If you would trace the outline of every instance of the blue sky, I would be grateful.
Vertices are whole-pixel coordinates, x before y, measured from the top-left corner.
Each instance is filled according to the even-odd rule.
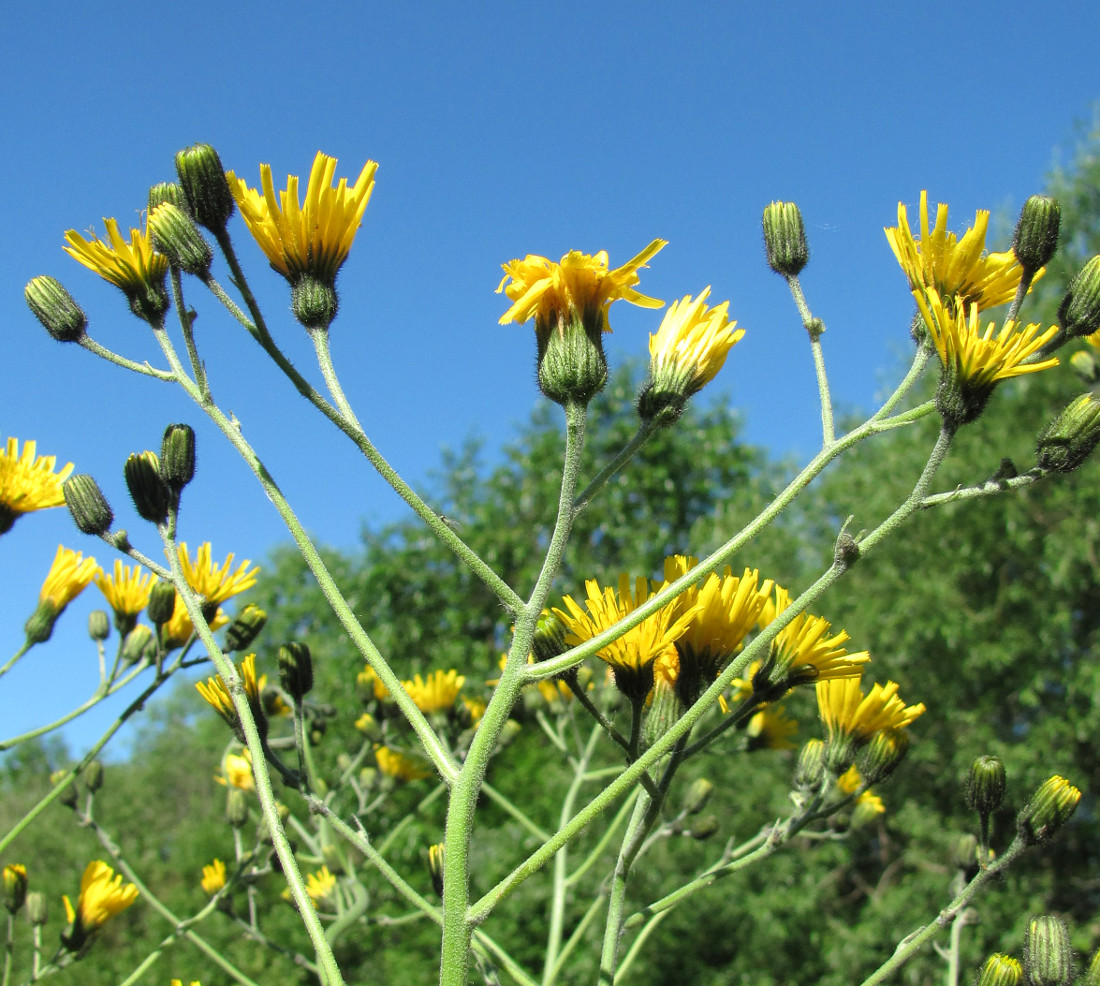
[[[10,233],[0,241],[0,305],[7,369],[0,397],[0,435],[38,439],[39,449],[96,476],[137,545],[159,556],[155,534],[129,510],[121,467],[128,453],[157,447],[166,423],[187,420],[198,430],[200,470],[185,496],[181,537],[257,560],[286,535],[248,472],[180,393],[100,363],[80,349],[53,344],[22,304],[23,284],[46,272],[61,278],[89,313],[91,335],[126,356],[162,363],[147,329],[128,312],[119,294],[61,252],[65,229],[103,231],[102,216],[137,226],[150,183],[173,178],[172,153],[198,140],[216,145],[226,166],[256,184],[261,161],[271,163],[278,183],[289,173],[305,175],[318,148],[340,158],[337,174],[355,177],[367,157],[379,161],[377,186],[354,250],[340,277],[341,312],[332,329],[333,351],[346,390],[373,441],[413,484],[423,487],[443,448],[480,435],[491,456],[537,403],[531,329],[498,326],[500,264],[516,256],[606,249],[617,266],[658,236],[671,242],[643,274],[641,290],[667,300],[711,286],[747,333],[716,382],[743,415],[746,440],[804,458],[813,452],[819,428],[810,354],[784,285],[763,263],[759,229],[761,208],[777,197],[801,204],[813,252],[803,282],[811,305],[826,322],[826,357],[838,405],[870,407],[907,343],[910,298],[881,230],[894,222],[899,198],[915,205],[922,187],[951,206],[952,226],[961,230],[981,206],[1010,216],[1073,149],[1075,121],[1090,121],[1098,91],[1096,7],[1093,3],[1009,4],[692,4],[326,4],[307,15],[299,3],[64,4],[47,1],[10,10],[0,42],[6,97],[0,109],[8,150],[0,160]],[[317,539],[340,547],[357,544],[361,525],[402,517],[402,504],[262,359],[258,349],[209,297],[192,287],[199,343],[218,401],[233,411]],[[83,632],[87,611],[103,604],[94,586],[63,617],[54,638],[0,683],[4,737],[65,712],[96,687],[96,656]],[[8,587],[0,598],[7,652],[14,652],[58,542],[93,553],[109,569],[113,555],[57,511],[24,518],[0,543]],[[305,372],[314,364],[304,332],[289,317],[286,284],[268,268],[237,219],[237,245],[277,338]],[[660,315],[619,304],[612,311],[611,359],[642,353]],[[110,718],[104,711],[66,733],[77,746],[89,742]]]

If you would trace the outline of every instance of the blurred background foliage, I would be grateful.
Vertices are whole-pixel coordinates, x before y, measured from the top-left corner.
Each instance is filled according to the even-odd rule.
[[[668,916],[625,981],[652,984],[851,984],[885,960],[900,937],[929,920],[949,898],[956,838],[977,828],[962,794],[973,757],[995,752],[1008,768],[1009,798],[995,822],[994,846],[1004,848],[1014,834],[1014,814],[1042,779],[1060,772],[1086,793],[1076,817],[1050,846],[1030,854],[977,903],[979,921],[962,933],[964,968],[975,969],[992,949],[1018,953],[1025,920],[1040,911],[1064,917],[1082,954],[1100,946],[1099,707],[1100,464],[1093,460],[1071,475],[1016,493],[927,510],[882,550],[857,564],[818,609],[872,654],[871,678],[897,680],[907,701],[926,703],[908,760],[881,792],[888,813],[843,841],[799,841],[763,864],[718,883]],[[612,578],[620,571],[657,576],[668,552],[708,553],[765,505],[793,468],[741,443],[733,401],[708,401],[649,444],[579,520],[558,587],[577,593],[586,577]],[[149,708],[129,761],[110,765],[95,813],[145,880],[182,917],[202,907],[201,866],[234,856],[222,791],[212,779],[229,737],[188,683]],[[366,629],[400,674],[457,667],[473,689],[493,675],[509,632],[495,599],[447,552],[411,521],[363,531],[358,553],[326,552],[326,561]],[[490,468],[475,442],[443,459],[433,500],[486,561],[522,592],[533,581],[555,507],[562,440],[557,408],[542,407]],[[829,563],[839,525],[853,515],[855,530],[873,527],[904,497],[923,466],[938,423],[930,420],[868,442],[827,472],[770,531],[736,559],[798,592]],[[275,549],[251,598],[271,615],[258,647],[260,668],[275,673],[274,650],[286,639],[306,640],[316,659],[316,700],[330,707],[315,753],[325,771],[363,739],[352,725],[364,708],[353,681],[364,663],[347,641],[293,547]],[[716,783],[710,810],[720,822],[712,839],[665,838],[646,856],[629,888],[636,907],[669,892],[715,857],[728,837],[748,838],[785,812],[793,754],[779,750],[740,754],[729,736],[682,772]],[[938,491],[987,479],[1009,458],[1023,472],[1033,463],[1035,436],[1054,413],[1086,388],[1067,360],[1080,342],[1064,349],[1062,367],[1002,385],[982,419],[964,429],[935,483]],[[389,922],[408,912],[383,882],[367,872],[372,897],[365,923],[343,938],[337,952],[350,983],[424,983],[436,980],[437,930],[426,921]],[[1028,321],[1052,321],[1070,275],[1100,249],[1100,133],[1084,134],[1077,158],[1049,182],[1064,211],[1061,251],[1023,313]],[[84,864],[104,855],[91,833],[74,828],[69,810],[55,804],[12,848],[5,862],[26,862],[34,889],[47,891],[52,911],[45,937],[49,953],[63,919],[60,893],[76,894]],[[514,714],[525,726],[491,766],[489,780],[546,829],[554,830],[568,772],[523,707]],[[389,849],[391,860],[423,893],[431,894],[425,850],[442,836],[442,798],[421,806],[436,784],[426,779],[402,787],[366,824],[376,843],[411,810],[415,817]],[[150,908],[138,905],[109,924],[87,959],[54,978],[62,982],[120,982],[172,929]],[[506,901],[485,928],[521,962],[539,970],[547,920],[548,874],[538,874]],[[48,773],[68,756],[60,743],[27,743],[0,761],[0,828],[6,831],[48,788]],[[638,367],[624,367],[593,404],[586,448],[591,473],[634,433]],[[477,891],[484,891],[535,846],[533,838],[485,798],[475,831]],[[219,913],[197,930],[258,982],[308,983],[311,978],[287,958],[243,939],[240,927]],[[262,927],[270,940],[308,953],[308,943],[274,873],[262,886]],[[208,986],[225,980],[197,951],[185,944],[173,946],[141,982],[199,978]],[[562,983],[593,982],[601,922],[595,921]],[[895,981],[911,984],[941,981],[943,960],[927,949]],[[598,866],[577,887],[569,905],[567,934],[599,890]],[[811,689],[785,703],[802,721],[801,739],[819,734]],[[15,982],[26,972],[25,953],[17,949]],[[579,842],[591,847],[601,834],[597,824]]]

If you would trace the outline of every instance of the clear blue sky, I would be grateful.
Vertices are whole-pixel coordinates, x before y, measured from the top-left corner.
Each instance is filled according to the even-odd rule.
[[[21,288],[37,273],[58,275],[88,310],[93,337],[130,357],[162,362],[148,331],[126,309],[120,295],[61,252],[65,229],[103,231],[101,216],[136,225],[151,183],[172,178],[174,150],[200,140],[216,145],[226,165],[256,183],[261,162],[304,177],[318,148],[341,159],[337,174],[354,177],[368,157],[380,162],[374,198],[341,281],[341,313],[333,327],[333,349],[347,392],[377,446],[414,484],[423,486],[444,448],[479,434],[490,452],[509,439],[537,401],[531,329],[498,326],[500,264],[516,256],[607,249],[615,266],[659,236],[671,242],[643,274],[642,291],[667,300],[711,286],[747,333],[718,379],[743,416],[747,440],[804,457],[813,451],[819,425],[809,351],[783,283],[764,266],[758,226],[762,206],[776,198],[797,200],[805,215],[813,256],[803,280],[811,306],[827,323],[826,356],[838,404],[869,407],[906,341],[911,302],[881,229],[895,220],[898,199],[915,204],[922,188],[949,204],[955,228],[966,226],[979,206],[1012,213],[1072,151],[1075,121],[1090,120],[1098,90],[1095,3],[1007,4],[653,4],[323,4],[311,12],[286,2],[83,5],[46,1],[10,9],[0,41],[7,233],[0,243],[0,305],[7,369],[0,399],[0,435],[38,439],[39,449],[96,476],[138,545],[159,555],[154,533],[129,510],[121,468],[127,453],[157,447],[165,423],[188,420],[199,432],[200,472],[185,496],[182,538],[259,561],[285,534],[248,473],[180,394],[52,342],[24,307]],[[325,543],[353,547],[362,525],[401,517],[401,503],[260,358],[259,350],[211,300],[192,288],[198,336],[217,398],[234,412],[311,530]],[[0,683],[0,729],[5,737],[66,710],[92,692],[97,679],[95,656],[83,632],[87,612],[103,602],[94,586],[63,617],[55,637]],[[7,588],[0,598],[7,653],[15,650],[58,541],[113,564],[107,546],[78,534],[62,510],[24,518],[0,543]],[[237,243],[274,331],[302,369],[312,368],[312,351],[289,315],[285,283],[271,271],[237,220]],[[642,353],[660,315],[619,305],[612,310],[611,357]],[[67,734],[77,746],[92,740],[108,717],[98,714]]]

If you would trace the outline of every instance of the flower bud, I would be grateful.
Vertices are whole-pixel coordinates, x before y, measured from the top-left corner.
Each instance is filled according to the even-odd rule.
[[[123,641],[120,659],[124,666],[135,664],[148,657],[155,651],[155,643],[152,631],[149,627],[143,624],[138,624],[128,633]]]
[[[1001,759],[994,755],[984,755],[974,759],[967,782],[966,797],[968,805],[982,816],[987,817],[999,809],[1003,801],[1006,788],[1006,774],[1004,765]]]
[[[537,364],[537,380],[541,391],[549,399],[563,406],[571,402],[585,405],[601,390],[607,381],[608,369],[602,341],[602,319],[597,319],[600,325],[586,326],[581,317],[571,318],[566,315],[560,317],[557,325],[544,325],[542,320],[536,320]]]
[[[1025,273],[1025,277],[1032,275],[1051,260],[1057,248],[1061,211],[1057,200],[1046,196],[1033,195],[1024,203],[1015,231],[1013,241],[1013,251]]]
[[[300,642],[288,642],[280,647],[278,653],[279,676],[283,688],[297,703],[313,688],[313,669],[311,655],[307,645]]]
[[[71,808],[75,806],[77,802],[77,790],[72,778],[68,777],[69,771],[62,769],[53,772],[50,777],[51,784],[55,787],[64,781],[64,787],[58,797],[61,804]]]
[[[227,628],[225,634],[224,650],[228,652],[243,651],[252,643],[262,630],[267,621],[267,615],[264,610],[253,604],[247,604],[237,615]]]
[[[1100,328],[1100,256],[1093,256],[1073,278],[1058,311],[1058,322],[1068,337],[1073,338],[1088,335]]]
[[[720,829],[719,821],[715,815],[711,814],[698,819],[686,833],[689,837],[698,841],[702,841],[711,837]]]
[[[175,609],[176,591],[174,584],[168,581],[158,580],[151,588],[146,610],[149,619],[157,626],[167,623],[172,617]]]
[[[797,276],[808,262],[809,255],[803,220],[799,209],[794,202],[775,202],[769,204],[764,210],[762,223],[768,265],[777,273],[785,277]]]
[[[96,609],[90,612],[88,619],[88,630],[90,638],[93,640],[102,642],[109,637],[111,628],[108,614],[103,610]]]
[[[160,476],[158,456],[150,450],[139,454],[130,454],[124,468],[124,475],[129,491],[139,515],[144,519],[153,523],[165,523],[171,499],[169,488]]]
[[[1054,419],[1047,426],[1038,439],[1036,451],[1039,466],[1043,469],[1065,473],[1073,470],[1083,463],[1100,442],[1100,403],[1090,392],[1079,396]]]
[[[11,864],[3,867],[2,876],[3,902],[7,910],[14,915],[23,906],[27,893],[28,880],[25,866],[21,864]]]
[[[1031,919],[1025,932],[1024,945],[1024,966],[1031,986],[1069,986],[1073,978],[1073,953],[1065,923],[1056,917],[1045,915]]]
[[[909,736],[905,729],[887,729],[876,732],[862,752],[860,770],[868,785],[874,784],[890,776],[902,762],[909,748]]]
[[[543,662],[559,656],[568,650],[569,646],[565,641],[565,627],[561,620],[551,611],[545,609],[538,619],[532,640],[531,649],[536,662]]]
[[[690,815],[697,814],[705,807],[714,789],[714,784],[707,779],[700,777],[693,782],[686,793],[684,801],[684,811]]]
[[[442,897],[443,891],[443,874],[445,859],[445,847],[442,842],[429,847],[428,856],[428,865],[433,887],[437,895]]]
[[[1059,775],[1054,775],[1042,784],[1019,814],[1017,819],[1018,837],[1027,844],[1035,844],[1047,841],[1069,820],[1081,798],[1081,791]]]
[[[338,299],[334,285],[326,283],[308,274],[302,274],[293,285],[291,295],[291,308],[294,316],[306,329],[325,331],[337,315]]]
[[[51,276],[42,275],[32,278],[25,287],[25,299],[32,312],[56,341],[63,342],[79,341],[85,334],[87,319],[84,313],[61,283]]]
[[[187,273],[205,280],[209,275],[213,259],[212,249],[200,233],[193,220],[180,207],[165,201],[153,210],[149,218],[149,229],[155,249],[166,257],[171,265]]]
[[[249,808],[247,797],[245,791],[234,787],[230,787],[227,794],[226,813],[226,818],[231,827],[238,829],[242,828],[248,822]]]
[[[27,894],[26,901],[27,916],[32,925],[40,927],[48,922],[49,914],[48,901],[45,894],[39,891],[34,891]]]
[[[978,855],[979,845],[977,837],[970,833],[966,833],[956,838],[951,847],[951,863],[959,869],[966,871],[974,870],[979,866]]]
[[[1023,970],[1021,964],[1015,959],[1001,953],[994,953],[986,961],[976,982],[976,986],[1019,986],[1023,977]]]
[[[153,213],[161,204],[169,203],[180,209],[186,209],[186,204],[181,187],[176,182],[160,182],[150,187],[148,198],[148,213]]]
[[[662,680],[654,687],[652,700],[643,725],[643,737],[647,748],[657,742],[679,718],[683,710],[682,704],[672,683]]]
[[[823,741],[815,737],[806,742],[799,755],[794,778],[794,785],[796,789],[804,791],[814,790],[819,786],[824,775],[825,757],[825,745]]]
[[[87,790],[94,793],[101,789],[104,781],[104,767],[101,761],[94,759],[87,764],[82,774],[82,779]]]
[[[217,235],[224,232],[235,205],[221,161],[215,149],[207,144],[196,144],[176,153],[175,162],[179,183],[191,217],[198,223]]]
[[[62,488],[66,505],[78,529],[84,533],[95,536],[101,536],[109,532],[114,519],[112,510],[93,477],[85,474],[74,474],[64,481]]]
[[[1080,980],[1077,986],[1100,986],[1100,948],[1094,954],[1084,974]]]
[[[27,644],[34,645],[47,642],[51,637],[54,626],[62,611],[58,609],[47,599],[38,604],[35,610],[23,626]]]
[[[195,471],[195,432],[188,424],[171,424],[166,428],[163,438],[159,466],[160,476],[172,491],[178,493],[193,479]]]

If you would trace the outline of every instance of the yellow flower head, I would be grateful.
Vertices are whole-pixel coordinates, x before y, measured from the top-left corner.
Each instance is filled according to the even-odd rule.
[[[453,707],[465,680],[464,676],[458,674],[455,669],[445,672],[441,670],[432,671],[425,680],[418,672],[411,681],[403,681],[402,684],[419,709],[426,714],[445,711]]]
[[[0,534],[6,533],[23,513],[64,505],[62,485],[74,468],[72,463],[67,463],[58,473],[54,473],[56,456],[36,456],[36,441],[25,441],[21,454],[15,437],[8,437],[5,448],[0,450]]]
[[[388,777],[404,781],[412,781],[421,779],[431,776],[431,771],[421,759],[404,755],[385,746],[379,746],[375,751],[375,757],[379,770]]]
[[[984,254],[989,217],[988,210],[977,210],[974,226],[959,239],[947,230],[948,206],[938,204],[935,227],[929,228],[927,191],[922,191],[920,201],[920,238],[915,238],[908,223],[906,206],[901,202],[898,207],[898,226],[884,230],[893,251],[907,276],[913,292],[934,288],[952,308],[968,310],[972,303],[987,309],[1014,299],[1023,272],[1013,252]],[[1043,274],[1041,268],[1035,279]]]
[[[149,232],[131,228],[129,244],[122,238],[116,219],[104,219],[109,245],[101,241],[93,232],[88,240],[74,230],[67,231],[65,235],[67,246],[63,248],[77,261],[127,293],[163,282],[168,266],[168,259],[154,252]]]
[[[182,980],[177,979],[172,979],[170,986],[183,986]],[[201,986],[200,981],[191,981],[189,986]]]
[[[198,594],[203,597],[204,606],[222,602],[246,590],[255,584],[258,567],[249,568],[250,560],[245,560],[231,573],[234,556],[231,552],[221,566],[212,562],[210,542],[206,542],[199,546],[194,563],[190,559],[186,542],[178,544],[178,556],[187,584]]]
[[[689,397],[711,381],[724,364],[729,351],[745,334],[728,317],[728,301],[711,308],[705,307],[710,291],[709,285],[695,300],[688,295],[670,305],[656,334],[651,334],[649,344],[651,358],[650,371],[654,386],[661,390],[677,389]]]
[[[270,164],[261,164],[261,190],[252,189],[231,170],[226,175],[229,186],[249,230],[275,269],[294,284],[306,274],[328,285],[334,284],[338,270],[347,258],[373,190],[377,162],[368,160],[350,189],[346,178],[341,178],[335,189],[332,184],[338,160],[319,151],[314,158],[303,204],[299,198],[299,177],[288,175],[286,191],[275,192]]]
[[[215,858],[210,865],[203,865],[202,872],[201,887],[204,892],[211,896],[224,888],[226,881],[226,866],[220,859]]]
[[[75,909],[67,895],[62,895],[68,922],[73,927],[66,937],[75,951],[90,936],[109,920],[133,904],[140,894],[133,884],[123,886],[121,874],[116,875],[113,869],[105,863],[97,860],[88,864],[82,877],[80,893]]]
[[[777,636],[771,646],[769,665],[769,681],[784,691],[799,684],[838,678],[860,678],[862,667],[871,659],[867,652],[850,653],[842,646],[850,638],[844,630],[830,636],[831,624],[824,618],[803,613],[793,619]],[[790,594],[785,588],[775,586],[775,602],[770,610],[772,620],[783,613],[790,605]]]
[[[892,681],[883,686],[875,683],[865,697],[862,691],[859,677],[845,677],[819,681],[816,687],[819,710],[830,739],[837,737],[849,737],[858,744],[867,742],[876,732],[886,729],[901,729],[907,727],[926,710],[924,704],[906,706],[897,694],[898,685]]]
[[[114,612],[124,617],[135,617],[147,606],[151,590],[157,579],[152,573],[142,571],[140,566],[125,566],[117,559],[114,563],[113,576],[106,576],[100,570],[94,577],[94,582],[104,595],[109,605]]]
[[[59,612],[87,586],[99,569],[94,558],[83,559],[82,553],[59,546],[49,572],[40,590],[39,599],[40,603],[49,603],[55,612]]]
[[[642,307],[659,308],[664,302],[641,294],[633,288],[639,282],[638,271],[668,243],[656,238],[641,252],[621,267],[609,271],[609,259],[606,250],[593,255],[571,250],[557,264],[542,256],[529,255],[502,265],[505,274],[496,291],[504,293],[514,303],[499,320],[502,325],[511,322],[522,324],[534,317],[537,325],[545,331],[578,319],[587,325],[599,324],[603,331],[611,331],[607,321],[607,312],[612,301],[621,299]]]
[[[357,674],[357,683],[366,691],[372,693],[375,699],[380,701],[390,698],[389,693],[382,681],[370,666],[366,665],[362,671]]]
[[[640,701],[648,694],[653,682],[653,664],[687,629],[696,609],[665,606],[597,652],[597,656],[614,668],[616,686],[632,699]],[[585,610],[568,595],[563,599],[568,612],[553,609],[566,628],[566,642],[572,646],[586,641],[606,630],[649,600],[651,594],[648,580],[643,577],[636,578],[632,587],[630,577],[624,573],[619,576],[618,592],[611,588],[601,588],[597,580],[586,580]]]
[[[971,390],[988,390],[1001,380],[1059,365],[1056,357],[1025,363],[1058,333],[1057,325],[1043,331],[1040,324],[1032,323],[1024,327],[1018,322],[1009,320],[995,333],[998,323],[991,321],[982,332],[979,304],[971,304],[968,314],[945,305],[938,292],[931,288],[924,292],[913,293],[934,346],[949,379]]]
[[[748,720],[745,730],[750,750],[767,749],[783,750],[795,748],[796,744],[792,740],[798,729],[798,723],[785,715],[783,707],[769,705],[756,713]]]
[[[327,899],[336,888],[336,878],[325,864],[321,869],[306,875],[306,889],[309,896],[315,906]]]
[[[27,871],[25,865],[16,863],[4,866],[1,874],[2,894],[3,904],[13,915],[21,909],[26,899],[28,883]]]
[[[177,592],[172,615],[163,628],[164,643],[167,651],[184,645],[190,640],[195,629],[182,599]],[[207,620],[209,628],[214,631],[229,622],[223,610],[219,608],[212,619]]]
[[[236,728],[238,724],[238,717],[227,687],[220,674],[209,678],[204,682],[196,682],[196,687],[200,694],[231,727]],[[255,654],[248,654],[237,666],[250,707],[255,715],[260,706],[260,691],[255,669]]]
[[[220,784],[246,791],[255,791],[255,783],[252,768],[251,752],[246,748],[240,756],[229,752],[224,756],[222,765],[223,773],[215,776],[215,780]]]

